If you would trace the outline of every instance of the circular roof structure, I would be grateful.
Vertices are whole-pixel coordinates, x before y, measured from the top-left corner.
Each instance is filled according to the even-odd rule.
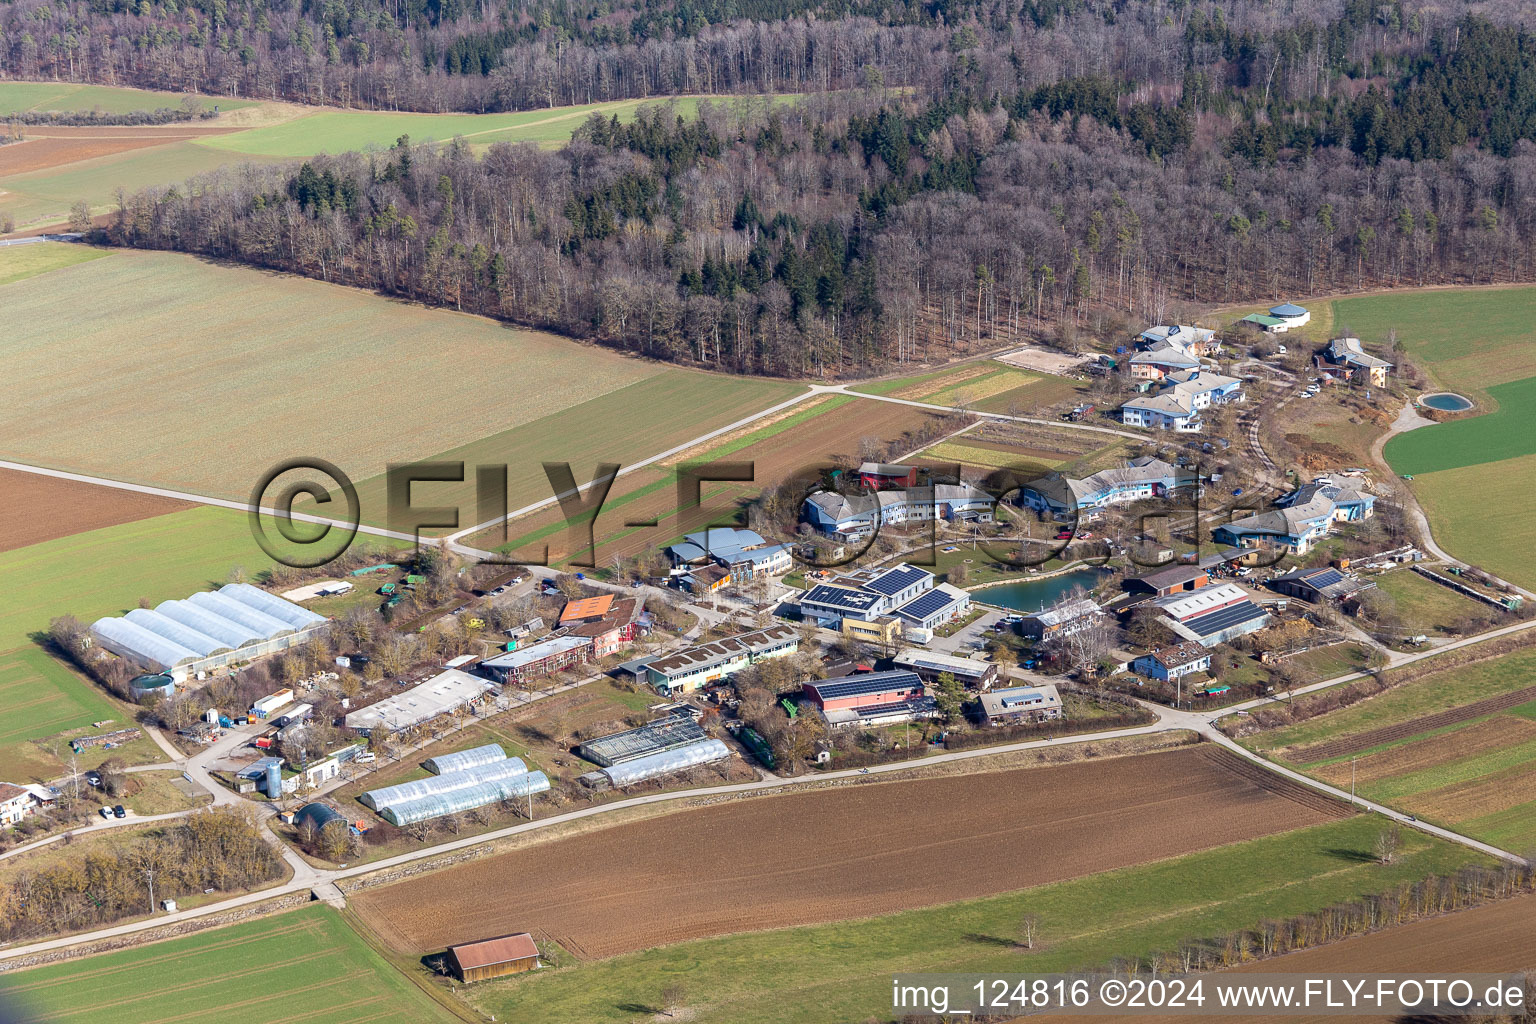
[[[1288,318],[1298,317],[1304,315],[1308,312],[1305,308],[1291,303],[1285,303],[1272,307],[1269,311],[1270,314],[1277,317]]]

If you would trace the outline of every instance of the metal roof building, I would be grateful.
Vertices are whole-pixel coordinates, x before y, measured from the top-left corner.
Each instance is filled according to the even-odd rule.
[[[519,758],[507,758],[502,760],[431,777],[411,781],[366,792],[359,798],[359,802],[372,809],[381,811],[391,806],[407,803],[427,797],[475,787],[490,782],[511,778],[528,772],[525,763]]]
[[[448,669],[409,690],[348,714],[344,721],[346,727],[362,735],[369,735],[372,730],[382,726],[396,732],[423,723],[496,691],[490,682],[456,669]]]
[[[154,609],[136,608],[121,617],[104,617],[90,627],[96,642],[104,649],[151,670],[168,673],[179,683],[193,674],[268,655],[302,642],[327,619],[248,584],[235,582],[212,592],[193,593],[187,600],[167,600]]]

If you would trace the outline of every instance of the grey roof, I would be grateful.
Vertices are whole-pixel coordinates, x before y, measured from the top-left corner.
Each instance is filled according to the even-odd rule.
[[[1395,364],[1365,352],[1359,338],[1345,337],[1331,340],[1326,349],[1328,357],[1334,362],[1366,368],[1390,368]]]
[[[1087,598],[1081,598],[1028,616],[1046,626],[1059,625],[1097,614],[1101,611],[1099,605]]]
[[[1197,564],[1175,564],[1133,579],[1154,589],[1159,590],[1189,582],[1207,574],[1207,568]]]
[[[500,669],[515,669],[544,660],[549,657],[591,645],[591,639],[586,637],[564,636],[536,643],[481,662],[479,666]]]
[[[981,696],[981,703],[984,713],[990,718],[1025,710],[1059,708],[1063,704],[1055,685],[1045,685],[1013,687],[995,690]]]
[[[133,609],[122,617],[104,617],[93,624],[92,629],[108,649],[139,662],[165,669],[186,665],[260,641],[268,640],[325,622],[323,617],[247,584],[229,584],[217,592],[201,592],[190,596],[186,601],[166,601],[155,609]]]
[[[1284,303],[1270,308],[1269,313],[1275,317],[1292,318],[1301,316],[1306,314],[1308,310],[1298,305],[1291,303]]]

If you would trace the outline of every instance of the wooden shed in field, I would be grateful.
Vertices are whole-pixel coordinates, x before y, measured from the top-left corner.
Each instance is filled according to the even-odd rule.
[[[453,970],[463,982],[469,983],[532,970],[538,967],[539,950],[529,933],[518,933],[450,947],[447,952]]]

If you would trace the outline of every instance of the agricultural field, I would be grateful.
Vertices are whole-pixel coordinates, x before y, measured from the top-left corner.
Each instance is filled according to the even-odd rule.
[[[944,463],[956,463],[985,470],[1014,469],[1022,480],[1054,470],[1069,471],[1079,476],[1120,464],[1129,454],[1125,440],[1111,435],[1060,427],[993,421],[983,421],[963,435],[942,442],[924,450],[918,458]]]
[[[632,100],[516,112],[485,114],[440,114],[338,110],[319,110],[285,122],[202,141],[205,147],[241,154],[295,158],[393,145],[400,136],[408,135],[414,144],[431,141],[445,142],[460,136],[472,144],[530,141],[545,143],[563,143],[593,113],[629,121],[641,105],[668,102],[664,100]],[[692,118],[698,108],[698,97],[687,97],[671,101],[679,117]]]
[[[0,115],[31,111],[66,112],[89,112],[99,110],[105,113],[122,114],[166,108],[179,109],[189,94],[60,82],[32,82],[2,81],[0,85]],[[196,95],[192,97],[207,107],[217,105],[223,110],[230,111],[256,105],[258,101]]]
[[[0,248],[0,287],[52,271],[109,256],[111,251],[68,243],[41,242]]]
[[[1530,311],[1536,303],[1536,286],[1489,288],[1455,288],[1386,293],[1334,301],[1334,324],[1350,330],[1370,346],[1384,346],[1393,330],[1409,356],[1441,386],[1450,390],[1478,391],[1497,385],[1536,376],[1536,346],[1532,346]]]
[[[358,1022],[409,1024],[456,1021],[456,1017],[382,959],[331,908],[318,905],[209,931],[89,958],[0,974],[0,993],[14,1022],[92,1022],[109,1019],[119,1024],[158,1024],[164,1022],[221,1024],[230,1020]]]
[[[1108,965],[1115,957],[1174,949],[1178,943],[1316,909],[1479,860],[1474,853],[1410,830],[1403,832],[1403,856],[1392,866],[1378,865],[1370,853],[1381,823],[1362,815],[1186,855],[1039,886],[1028,847],[1014,857],[996,857],[990,844],[958,860],[922,856],[927,871],[967,873],[998,859],[1011,862],[1017,892],[866,919],[697,940],[460,990],[472,1007],[499,1020],[537,1019],[545,1024],[629,1024],[657,1006],[662,988],[677,983],[684,988],[687,1019],[703,1024],[801,1024],[805,1021],[885,1019],[889,1012],[889,975],[893,970],[989,973],[1052,972]],[[1021,918],[1028,912],[1039,918],[1039,942],[1027,952],[1016,944]]]
[[[1068,377],[1032,373],[995,360],[987,360],[960,364],[932,372],[880,381],[854,387],[855,391],[947,406],[959,406],[980,411],[1024,415],[1042,414],[1046,409],[1076,399],[1083,385]]]
[[[1385,446],[1384,454],[1394,471],[1400,474],[1430,474],[1438,471],[1499,462],[1536,453],[1536,431],[1530,428],[1536,416],[1536,376],[1517,381],[1490,386],[1486,393],[1498,406],[1497,410],[1416,429],[1393,437]]]
[[[733,802],[621,825],[571,839],[558,839],[357,894],[353,902],[365,920],[401,952],[424,953],[479,936],[526,929],[584,958],[598,958],[704,936],[858,917],[971,898],[1092,873],[1321,822],[1348,813],[1346,808],[1212,748],[1187,748],[1139,756],[1003,772],[860,785]],[[477,896],[497,878],[538,878],[540,884],[512,901],[487,901]],[[730,865],[730,899],[698,881],[699,864]],[[981,848],[1029,851],[1025,860],[974,855]],[[690,836],[687,857],[678,856],[678,835]]]
[[[315,108],[202,96],[204,107],[220,107],[218,118],[159,126],[27,127],[27,142],[0,148],[0,215],[10,215],[21,228],[64,222],[74,203],[84,200],[98,216],[115,208],[115,190],[182,184],[192,177],[239,164],[288,162],[322,153],[392,146],[402,134],[416,142],[446,141],[460,135],[478,151],[493,143],[529,141],[546,146],[562,145],[593,112],[628,122],[642,105],[670,104],[679,116],[692,117],[704,97],[621,101],[498,114],[427,114]],[[0,83],[0,115],[9,110],[53,110],[127,112],[181,106],[182,95],[55,83]],[[718,97],[712,102],[728,104],[792,101],[789,97]]]
[[[1536,588],[1536,518],[1530,514],[1530,496],[1536,492],[1536,455],[1528,455],[1496,463],[1470,466],[1416,476],[1410,485],[1429,519],[1436,542],[1454,556],[1525,587]]]
[[[37,543],[0,554],[0,579],[6,580],[6,601],[0,605],[0,652],[15,649],[46,632],[52,617],[71,613],[87,624],[100,616],[123,614],[145,597],[155,604],[169,598],[182,598],[195,591],[223,585],[231,568],[239,567],[252,579],[274,564],[253,539],[246,513],[228,509],[203,506]],[[396,547],[396,542],[359,535],[354,543]],[[278,551],[292,553],[302,550],[284,545]],[[269,526],[267,535],[276,537],[275,529]]]
[[[68,754],[68,744],[61,739],[50,752],[30,741],[44,740],[64,732],[88,727],[95,721],[116,720],[120,727],[132,724],[132,709],[110,698],[103,691],[40,648],[22,648],[0,655],[0,706],[5,709],[0,718],[0,780],[16,783],[48,781],[58,776],[64,765],[59,753]]]
[[[547,544],[552,565],[581,554],[584,561],[606,566],[616,556],[629,557],[714,522],[728,521],[741,505],[762,491],[803,471],[814,470],[835,460],[856,461],[861,438],[896,439],[933,421],[933,415],[912,407],[859,400],[848,396],[824,396],[796,404],[701,445],[680,452],[616,482],[592,528],[597,552],[587,549],[586,518],[579,520],[574,533],[559,509],[552,507],[510,523],[505,538],[495,529],[478,535],[474,542],[525,557],[541,557]],[[681,465],[713,461],[752,463],[755,479],[749,483],[703,482],[699,507],[679,510],[678,476]],[[657,527],[635,527],[626,524],[656,520]],[[541,495],[550,493],[546,482]]]
[[[27,462],[243,500],[262,473],[281,460],[310,454],[327,458],[358,482],[380,474],[388,463],[437,457],[514,461],[540,498],[548,494],[537,459],[635,458],[688,438],[796,392],[795,385],[726,378],[650,364],[539,332],[518,330],[482,318],[410,305],[356,290],[164,253],[125,252],[0,289],[12,329],[0,343],[0,371],[15,387],[0,420],[6,455]],[[661,402],[646,429],[623,433],[619,445],[605,432],[576,429],[611,417],[632,402]],[[466,374],[470,367],[483,383],[472,392],[431,384]],[[94,373],[60,379],[58,365],[90,365]],[[383,506],[364,502],[364,520],[383,520]],[[467,437],[486,441],[452,449]],[[515,376],[516,390],[499,386]]]
[[[1405,810],[1494,844],[1522,852],[1536,847],[1536,686],[1531,685],[1536,652],[1521,651],[1492,660],[1436,673],[1350,707],[1326,714],[1303,724],[1254,737],[1260,747],[1279,753],[1286,761],[1335,786],[1348,787],[1352,779],[1360,795]]]
[[[16,470],[0,469],[0,492],[5,493],[5,503],[0,505],[0,552],[118,524],[132,522],[190,508],[189,504],[178,500]]]

